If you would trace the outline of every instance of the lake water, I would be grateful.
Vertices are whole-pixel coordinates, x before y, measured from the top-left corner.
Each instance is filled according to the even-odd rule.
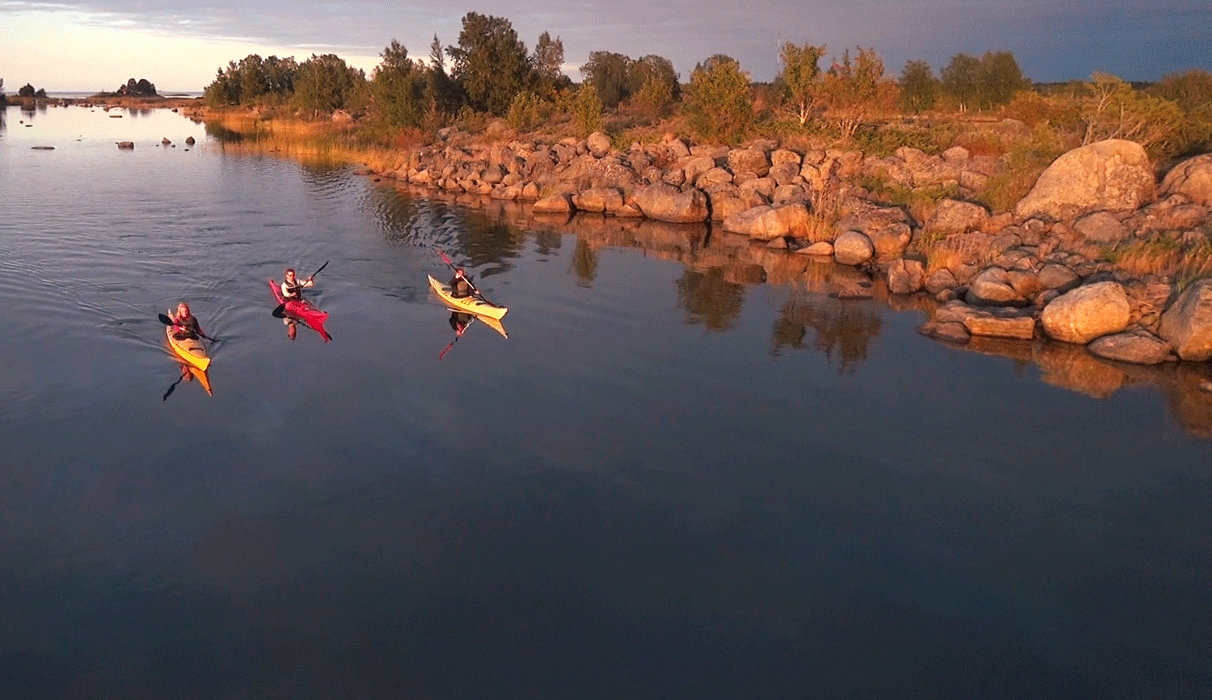
[[[776,259],[691,228],[623,229],[610,222],[564,224],[419,198],[341,167],[313,165],[231,149],[179,114],[74,108],[8,109],[0,126],[0,693],[2,697],[965,697],[1209,697],[1212,687],[1212,415],[1200,368],[1145,370],[1109,367],[1064,348],[1012,345],[974,353],[917,336],[922,312],[873,300],[838,300],[826,288],[848,271]],[[477,322],[455,343],[447,312],[429,292],[425,276],[450,277],[435,247],[467,266],[486,295],[509,308],[506,338]],[[211,396],[180,374],[155,315],[186,298],[214,343]],[[290,264],[305,276],[329,260],[310,297],[329,313],[330,344],[303,326],[291,341],[266,285]]]

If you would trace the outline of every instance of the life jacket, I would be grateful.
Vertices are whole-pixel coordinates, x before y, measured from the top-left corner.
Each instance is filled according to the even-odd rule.
[[[281,285],[282,294],[285,300],[302,300],[302,289],[305,287],[299,282],[291,283],[283,281]]]

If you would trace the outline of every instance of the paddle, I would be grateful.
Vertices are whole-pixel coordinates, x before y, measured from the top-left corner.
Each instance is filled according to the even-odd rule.
[[[279,305],[270,313],[277,318],[283,318],[285,306],[285,302]],[[308,277],[307,280],[314,280],[315,275],[319,274],[322,270],[326,268],[330,261],[328,259],[324,264]]]
[[[439,353],[438,359],[442,360],[445,355],[449,352],[457,341],[461,338],[463,333],[476,319],[473,315],[464,326],[462,332],[456,332],[456,337]]]
[[[474,295],[486,303],[495,306],[499,306],[487,298],[483,294],[474,284],[470,279],[465,276],[463,278],[467,283]],[[458,268],[454,265],[450,258],[441,250],[435,247],[434,249],[441,257],[444,261],[452,270],[457,272]]]
[[[170,326],[176,325],[176,323],[165,314],[161,313],[158,316],[159,321],[164,324]],[[199,330],[197,332],[200,337],[213,342],[218,342],[213,338],[206,335]]]
[[[176,387],[184,378],[188,374],[184,369],[182,375],[174,382],[170,386],[163,396],[161,401],[166,401],[169,397],[174,391]]]

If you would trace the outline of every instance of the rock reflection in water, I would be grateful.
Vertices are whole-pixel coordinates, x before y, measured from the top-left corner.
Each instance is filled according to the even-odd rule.
[[[402,188],[431,202],[438,201],[472,207],[464,216],[482,217],[494,223],[471,228],[491,234],[469,234],[466,227],[452,227],[463,251],[481,264],[512,258],[529,235],[548,251],[558,250],[560,235],[576,235],[576,247],[570,265],[581,286],[592,286],[598,267],[597,251],[606,248],[640,248],[649,256],[677,262],[687,267],[677,284],[679,306],[686,311],[688,323],[701,324],[711,332],[732,329],[742,309],[748,287],[764,284],[790,285],[795,292],[771,330],[771,354],[776,356],[787,350],[820,352],[843,373],[852,373],[868,356],[870,346],[883,328],[877,303],[896,311],[929,313],[938,303],[928,295],[891,295],[882,279],[863,270],[775,248],[701,225],[664,223],[647,219],[616,218],[597,214],[533,214],[528,203],[492,200],[478,195],[447,196],[425,189]],[[1045,340],[1019,341],[975,336],[959,349],[1013,359],[1024,368],[1037,366],[1043,383],[1103,400],[1130,386],[1156,386],[1181,428],[1190,435],[1212,438],[1212,368],[1206,364],[1171,364],[1154,367],[1118,363],[1093,356],[1083,347]]]

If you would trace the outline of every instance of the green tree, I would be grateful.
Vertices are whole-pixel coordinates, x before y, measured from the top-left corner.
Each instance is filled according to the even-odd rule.
[[[532,128],[542,121],[542,100],[533,92],[527,90],[517,93],[506,115],[506,121],[512,127],[519,130]]]
[[[830,119],[837,125],[842,139],[847,140],[851,138],[870,112],[881,104],[881,84],[884,78],[884,64],[874,49],[857,47],[857,55],[852,59],[848,49],[844,51],[841,62],[834,62],[823,78],[821,90],[821,101],[825,106]]]
[[[680,90],[678,75],[671,61],[661,56],[650,54],[632,62],[629,68],[627,79],[629,94],[634,96],[644,89],[646,85],[654,81],[661,83],[670,95],[670,99],[678,99]],[[665,92],[659,88],[654,86],[651,90]]]
[[[918,113],[932,109],[936,103],[939,89],[939,81],[935,78],[931,66],[924,60],[912,60],[907,62],[901,73],[899,84],[900,89],[899,100],[901,107],[908,112]]]
[[[426,73],[426,90],[431,118],[437,123],[458,112],[462,102],[462,96],[458,85],[446,72],[443,46],[435,33],[430,48],[430,64]]]
[[[295,99],[300,108],[310,112],[314,115],[327,114],[347,106],[347,102],[356,89],[365,84],[365,77],[362,71],[347,65],[345,61],[335,54],[313,55],[299,67],[295,81]]]
[[[749,75],[741,70],[739,63],[729,56],[718,54],[697,65],[692,72],[690,82],[685,91],[683,106],[690,128],[700,137],[708,141],[736,143],[743,139],[755,121]]]
[[[457,46],[448,47],[447,52],[453,61],[452,76],[464,91],[471,108],[502,116],[508,109],[516,94],[524,88],[530,71],[530,62],[525,44],[519,40],[509,20],[471,12],[464,16]]]
[[[576,94],[572,106],[572,117],[580,135],[586,136],[602,128],[602,115],[604,107],[594,84],[588,82],[583,84]]]
[[[631,86],[629,82],[629,73],[633,62],[631,58],[622,54],[605,51],[594,51],[589,54],[589,59],[579,70],[585,78],[585,82],[593,85],[605,109],[614,109],[631,94]]]
[[[634,94],[631,101],[640,111],[651,118],[663,117],[668,111],[673,102],[673,93],[668,83],[654,75],[649,77],[639,91]]]
[[[424,105],[426,82],[420,68],[409,58],[406,47],[393,39],[380,55],[382,60],[373,72],[371,83],[371,98],[378,114],[388,128],[399,128],[418,127],[422,124],[425,111]]]
[[[797,45],[791,42],[785,42],[780,51],[780,58],[783,67],[775,81],[781,88],[787,109],[797,120],[802,127],[816,109],[820,85],[821,72],[818,61],[825,55],[827,49],[825,45],[816,46],[809,44]]]
[[[956,100],[961,111],[977,106],[980,95],[981,66],[979,60],[963,52],[955,55],[941,73],[941,85],[944,91]]]
[[[563,84],[570,82],[560,71],[564,61],[564,47],[562,41],[559,37],[552,39],[548,32],[544,31],[538,38],[531,60],[533,68],[533,76],[532,83],[535,89],[535,93],[542,97],[551,99]]]
[[[1018,91],[1031,88],[1031,81],[1024,76],[1014,54],[1007,51],[987,52],[982,56],[979,76],[980,83],[981,109],[1008,105]]]

